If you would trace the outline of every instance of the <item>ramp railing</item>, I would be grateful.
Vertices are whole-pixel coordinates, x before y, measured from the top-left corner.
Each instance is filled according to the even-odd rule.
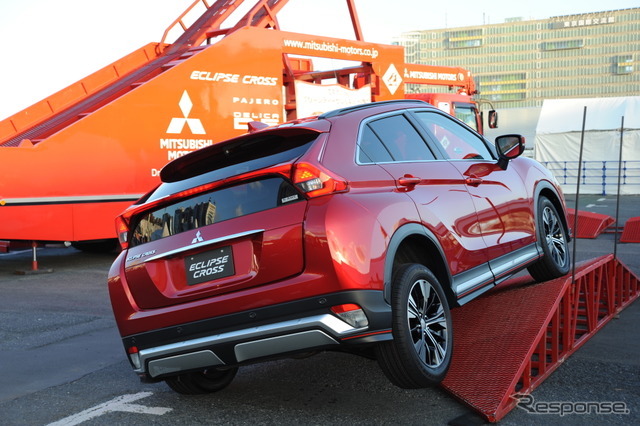
[[[620,166],[620,182],[622,194],[640,194],[640,161],[634,160],[623,160],[621,163],[617,161],[584,161],[580,168],[577,161],[559,161],[541,162],[544,166],[550,170],[558,180],[566,193],[574,193],[579,178],[583,194],[590,194],[611,195],[617,192],[619,164]]]

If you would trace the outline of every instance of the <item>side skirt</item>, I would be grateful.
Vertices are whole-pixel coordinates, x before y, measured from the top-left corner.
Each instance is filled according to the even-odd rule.
[[[541,257],[540,251],[535,243],[509,253],[491,261],[487,264],[484,264],[464,272],[453,277],[453,288],[458,300],[458,304],[462,305],[474,299],[528,266],[537,260]]]

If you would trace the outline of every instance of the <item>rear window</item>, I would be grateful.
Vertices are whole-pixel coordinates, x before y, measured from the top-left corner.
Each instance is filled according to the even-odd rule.
[[[227,220],[297,202],[303,200],[293,185],[280,176],[271,176],[262,179],[246,182],[229,187],[219,189],[187,199],[183,199],[175,203],[147,213],[140,218],[132,232],[131,247]]]

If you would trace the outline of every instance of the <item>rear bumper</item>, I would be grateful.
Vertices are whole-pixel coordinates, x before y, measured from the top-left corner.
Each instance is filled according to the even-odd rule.
[[[155,380],[185,372],[213,367],[232,366],[268,358],[315,350],[328,349],[346,350],[355,345],[364,345],[391,339],[391,308],[384,300],[382,291],[356,290],[320,296],[175,326],[124,337],[123,343],[136,373],[145,381]],[[353,303],[361,307],[368,319],[368,326],[355,328],[331,312],[331,306]]]

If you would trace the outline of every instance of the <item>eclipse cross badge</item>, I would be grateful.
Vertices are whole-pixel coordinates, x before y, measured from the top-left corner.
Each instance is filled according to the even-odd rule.
[[[201,235],[201,232],[199,231],[197,231],[196,236],[192,241],[191,245],[199,242],[203,242],[204,240]]]

